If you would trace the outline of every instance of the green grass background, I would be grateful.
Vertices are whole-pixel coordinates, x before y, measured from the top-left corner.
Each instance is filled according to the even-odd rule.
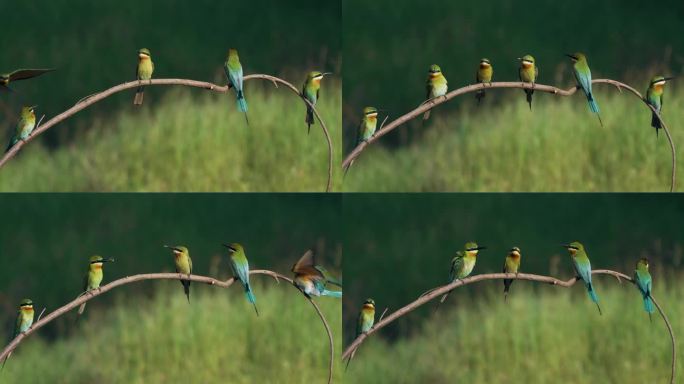
[[[46,307],[48,313],[70,301],[80,293],[89,257],[96,253],[116,260],[105,267],[103,284],[132,274],[174,271],[173,258],[163,244],[184,245],[190,249],[195,274],[225,279],[231,276],[223,242],[241,242],[245,248],[251,269],[270,269],[291,277],[290,268],[307,249],[313,249],[320,263],[337,276],[341,275],[342,258],[340,212],[341,195],[333,194],[7,194],[0,202],[5,219],[0,226],[0,333],[7,341],[12,331],[18,302],[26,296],[32,299],[38,312]],[[252,280],[261,315],[258,319],[238,285],[225,290],[201,284],[192,284],[189,306],[177,281],[145,281],[118,288],[89,302],[83,319],[75,325],[75,313],[70,313],[50,323],[26,340],[8,362],[0,379],[3,383],[17,381],[78,383],[101,382],[213,382],[223,380],[238,382],[299,382],[327,377],[327,341],[323,327],[310,304],[292,287],[263,276],[254,276]],[[341,303],[335,300],[318,300],[330,324],[339,349],[341,334]]]
[[[578,239],[585,245],[594,269],[613,269],[631,275],[638,257],[649,257],[654,281],[654,294],[672,322],[676,337],[682,332],[682,277],[684,238],[680,229],[684,206],[684,199],[675,194],[349,194],[344,196],[345,297],[343,311],[345,344],[353,340],[358,309],[367,297],[375,299],[377,316],[387,307],[390,313],[417,299],[422,293],[446,283],[451,259],[465,242],[474,240],[488,248],[480,252],[473,274],[500,272],[507,251],[515,245],[522,249],[521,271],[567,279],[573,276],[571,260],[561,245]],[[348,378],[353,382],[436,382],[513,383],[522,382],[617,383],[666,382],[669,365],[669,338],[661,322],[650,325],[639,293],[632,285],[620,284],[612,277],[596,276],[595,285],[604,313],[601,317],[581,284],[565,289],[532,282],[514,282],[509,302],[504,305],[501,280],[476,283],[456,290],[434,316],[435,301],[387,325],[364,344],[349,368]]]
[[[563,54],[578,51],[586,52],[594,78],[610,78],[626,82],[644,93],[651,76],[677,74],[684,70],[684,39],[679,31],[684,11],[682,3],[675,0],[660,2],[657,8],[636,0],[582,0],[565,3],[543,0],[526,1],[523,5],[516,1],[466,2],[433,1],[428,3],[376,1],[371,4],[356,0],[343,3],[344,56],[349,60],[344,72],[344,147],[346,153],[353,147],[362,108],[369,105],[387,110],[391,120],[415,108],[424,100],[427,69],[433,62],[440,65],[452,90],[473,83],[479,59],[486,56],[493,64],[495,81],[517,80],[518,58],[527,53],[534,55],[539,67],[539,83],[568,88],[574,83],[569,59]],[[594,87],[606,127],[601,129],[582,97],[563,98],[535,93],[534,111],[529,113],[522,90],[495,90],[488,92],[483,106],[477,109],[473,94],[465,95],[438,107],[425,127],[418,118],[386,135],[363,153],[345,181],[344,191],[663,191],[669,188],[668,150],[665,140],[656,140],[649,126],[649,111],[630,96],[620,95],[616,90],[603,85]],[[678,132],[682,122],[681,85],[675,80],[666,87],[664,117],[675,137],[675,144],[684,145]]]
[[[300,88],[310,70],[333,71],[335,75],[323,83],[320,112],[331,132],[336,152],[340,152],[341,43],[340,24],[340,3],[299,0],[287,3],[265,0],[239,3],[212,0],[186,1],[112,1],[61,0],[23,2],[11,5],[13,17],[4,22],[0,73],[22,67],[54,67],[58,70],[35,79],[13,83],[16,93],[0,95],[0,124],[7,141],[16,123],[17,114],[23,104],[39,106],[37,112],[51,118],[86,96],[134,78],[138,49],[145,46],[152,51],[156,78],[185,78],[226,84],[223,65],[228,47],[238,48],[245,74],[264,73],[282,77]],[[307,138],[303,101],[258,79],[244,83],[252,125],[249,129],[236,109],[234,95],[207,95],[199,88],[180,92],[177,86],[148,86],[143,107],[132,107],[133,91],[116,94],[48,130],[7,165],[0,176],[0,189],[14,191],[212,191],[322,191],[325,185],[327,155],[319,150],[327,148],[317,130]]]

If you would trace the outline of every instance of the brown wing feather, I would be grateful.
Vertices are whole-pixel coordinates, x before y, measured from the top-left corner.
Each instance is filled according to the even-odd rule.
[[[20,69],[16,70],[10,74],[10,81],[13,81],[26,79],[36,77],[48,72],[54,71],[56,69]]]

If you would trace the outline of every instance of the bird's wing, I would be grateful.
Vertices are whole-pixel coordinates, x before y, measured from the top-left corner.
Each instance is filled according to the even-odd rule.
[[[239,89],[242,90],[243,88],[243,71],[242,66],[239,66],[239,68],[237,72],[237,80],[239,85]]]
[[[585,92],[590,93],[591,93],[591,74],[589,70],[587,69],[586,73],[581,73],[577,70],[575,70],[575,76],[578,82]]]
[[[582,280],[586,283],[591,283],[591,268],[588,258],[586,262],[580,261],[575,260],[577,259],[573,259],[576,271]]]
[[[534,80],[535,82],[538,76],[538,68],[535,64],[535,69]]]
[[[297,272],[302,272],[306,269],[307,270],[311,268],[315,265],[315,260],[314,255],[312,250],[307,250],[303,256],[298,260],[292,268],[292,272],[299,273]]]
[[[341,288],[342,286],[342,281],[334,277],[322,266],[314,266],[314,268],[320,272],[327,282],[328,282]]]
[[[248,265],[245,263],[240,263],[233,261],[234,271],[238,276],[237,276],[239,279],[243,284],[247,284],[249,281],[249,272],[248,274],[249,269]]]
[[[188,260],[189,270],[189,274],[192,274],[192,268],[193,270],[192,264],[192,260],[188,254]]]
[[[464,260],[463,256],[459,254],[453,258],[451,267],[449,280],[452,282],[457,278],[458,278],[459,270],[460,272],[463,268],[464,264]]]
[[[26,79],[36,77],[48,72],[54,71],[56,69],[20,69],[13,71],[10,75],[10,81],[13,81]]]

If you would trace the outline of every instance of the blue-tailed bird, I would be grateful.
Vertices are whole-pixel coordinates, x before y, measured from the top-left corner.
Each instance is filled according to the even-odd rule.
[[[464,247],[464,249],[456,252],[456,256],[452,259],[448,283],[450,284],[457,280],[461,280],[470,275],[475,266],[478,254],[480,250],[486,249],[486,246],[478,246],[478,244],[474,242],[467,242]],[[435,309],[435,312],[439,307],[439,305],[445,301],[451,292],[451,291],[445,294],[441,297],[440,301]]]
[[[634,281],[636,286],[642,294],[644,306],[644,310],[648,313],[650,321],[652,321],[652,313],[655,311],[653,302],[651,298],[652,286],[652,279],[649,270],[649,260],[646,258],[642,258],[637,262],[634,274]]]
[[[324,76],[333,74],[329,72],[312,71],[308,75],[303,85],[301,95],[313,105],[315,106],[319,97],[321,82]],[[305,121],[308,127],[308,132],[309,134],[311,125],[315,124],[313,110],[308,104],[307,106]]]
[[[36,120],[35,109],[37,106],[26,106],[21,109],[19,120],[15,129],[15,131],[6,149],[6,152],[10,150],[14,145],[20,141],[26,140],[30,135],[34,129],[36,124]]]
[[[367,332],[373,327],[375,319],[375,303],[373,299],[368,298],[364,303],[359,313],[357,321],[356,334],[356,338],[362,334]],[[356,350],[353,350],[348,359],[346,364],[345,371],[347,370],[349,365],[355,354]]]
[[[103,279],[103,267],[104,263],[109,262],[114,262],[114,259],[106,259],[98,255],[90,256],[88,269],[84,279],[83,290],[82,295],[94,290],[99,290],[101,283]],[[77,313],[79,316],[84,312],[86,305],[85,301],[79,308]]]
[[[592,78],[590,69],[585,55],[580,52],[572,54],[566,54],[566,56],[570,57],[573,62],[573,72],[577,82],[577,84],[585,94],[588,101],[589,107],[592,112],[597,114],[601,126],[603,126],[598,105],[592,92]]]
[[[428,73],[428,77],[426,83],[426,100],[428,101],[438,97],[446,96],[448,89],[448,83],[446,78],[443,74],[439,65],[434,64],[430,66]],[[429,110],[424,113],[423,118],[423,122],[429,119],[432,110]]]
[[[152,60],[150,51],[146,48],[141,48],[138,52],[138,62],[136,70],[136,80],[151,80],[154,70],[154,64]],[[142,105],[144,97],[144,86],[140,85],[137,89],[134,98],[134,105]]]
[[[32,300],[28,299],[23,299],[20,303],[17,314],[12,340],[20,334],[27,332],[31,327],[33,323],[34,317],[34,311],[33,304]],[[6,357],[0,369],[4,368],[6,361],[11,357],[11,351]]]
[[[232,243],[228,244],[222,244],[229,249],[229,259],[234,278],[238,280],[242,284],[245,291],[245,294],[249,302],[253,304],[255,311],[258,317],[259,313],[256,304],[256,299],[252,291],[249,281],[249,266],[243,246],[238,243]]]
[[[308,297],[315,296],[328,296],[338,298],[342,298],[342,291],[331,291],[325,288],[328,283],[342,287],[341,281],[333,278],[327,270],[321,266],[316,265],[314,255],[312,251],[308,250],[297,262],[292,268],[294,275],[293,283]]]
[[[596,305],[601,315],[602,313],[599,303],[599,300],[592,284],[591,267],[590,261],[584,247],[580,242],[575,241],[567,245],[563,245],[568,251],[572,259],[574,268],[578,279],[583,281],[591,299]]]
[[[503,268],[503,273],[511,273],[518,274],[521,261],[521,250],[517,247],[513,247],[509,252],[505,259],[505,262]],[[503,279],[504,287],[504,298],[506,302],[506,300],[510,287],[514,279]]]
[[[164,245],[164,247],[171,249],[174,255],[174,260],[177,273],[186,275],[190,276],[192,273],[192,260],[191,260],[188,248],[184,246],[172,246]],[[184,292],[189,303],[190,287],[191,281],[182,279],[180,281],[184,289]]]
[[[658,113],[661,113],[663,100],[664,87],[667,81],[668,81],[674,78],[672,77],[654,76],[650,82],[646,94],[645,101],[650,105],[654,107]],[[662,127],[661,121],[656,113],[652,112],[651,126],[655,128],[657,136],[659,131]]]
[[[245,113],[245,117],[248,125],[249,125],[247,114],[248,106],[244,95],[243,80],[243,70],[239,58],[237,50],[233,48],[229,49],[226,61],[224,65],[224,71],[232,88],[235,90],[237,99],[237,106],[239,111]]]
[[[485,58],[481,58],[476,75],[476,83],[490,84],[492,80],[493,72],[493,68],[491,64],[489,59]],[[476,98],[479,106],[481,99],[485,98],[485,90],[483,89],[476,92]]]
[[[520,61],[521,65],[519,69],[519,78],[521,82],[530,83],[534,86],[535,83],[538,76],[538,66],[536,65],[535,58],[531,55],[527,54],[522,57],[517,59]],[[534,89],[529,89],[525,88],[524,90],[526,94],[526,99],[529,105],[530,111],[532,108],[532,96],[534,92]]]

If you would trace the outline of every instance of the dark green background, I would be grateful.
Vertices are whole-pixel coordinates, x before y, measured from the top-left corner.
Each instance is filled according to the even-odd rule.
[[[289,194],[52,194],[9,194],[0,199],[0,210],[4,213],[0,227],[0,304],[4,320],[13,319],[18,302],[25,297],[33,298],[37,309],[47,307],[48,312],[75,298],[80,292],[89,257],[94,254],[115,258],[115,263],[105,265],[105,283],[131,274],[174,271],[173,257],[163,244],[185,245],[190,249],[195,274],[228,277],[230,272],[225,256],[224,242],[241,242],[245,248],[251,268],[273,270],[291,276],[290,268],[307,249],[314,249],[321,263],[336,273],[341,270],[342,260],[340,212],[341,195]],[[93,307],[109,302],[117,294],[145,294],[155,282],[144,282],[127,286],[97,299]],[[72,320],[68,315],[51,324],[49,334]],[[197,284],[192,290],[196,294],[207,288]]]
[[[656,280],[684,266],[684,233],[681,225],[684,214],[684,198],[679,195],[653,194],[367,194],[361,195],[349,194],[344,196],[344,274],[346,278],[344,305],[345,340],[349,340],[354,331],[356,315],[361,304],[367,297],[375,298],[378,314],[388,306],[390,312],[414,300],[424,292],[447,282],[451,259],[465,242],[473,240],[488,247],[479,254],[474,274],[500,272],[507,252],[513,246],[520,247],[523,255],[521,271],[555,276],[566,280],[574,274],[568,254],[560,245],[576,240],[584,243],[594,268],[614,269],[632,275],[637,258],[648,257],[651,261],[651,271]],[[383,336],[391,338],[404,335],[416,328],[413,322],[430,314],[435,305],[427,305],[391,324],[383,330]],[[485,291],[484,286],[495,284],[498,291],[502,282],[488,282],[463,288],[469,296]]]
[[[341,57],[340,2],[304,0],[282,2],[267,0],[239,1],[194,0],[107,0],[94,2],[87,0],[14,1],[3,6],[3,32],[0,37],[3,53],[0,57],[0,73],[23,67],[54,67],[59,70],[31,80],[16,82],[13,87],[17,91],[14,95],[0,94],[0,122],[8,131],[13,126],[21,104],[39,105],[37,112],[51,117],[70,107],[83,97],[135,78],[138,48],[145,47],[150,49],[155,62],[155,78],[184,78],[225,83],[222,67],[228,47],[238,48],[245,74],[263,73],[283,76],[299,88],[309,70],[320,69],[340,73]],[[44,140],[53,145],[62,143],[88,129],[93,118],[107,119],[118,108],[132,109],[133,91],[121,93],[91,107],[46,133]],[[145,100],[158,100],[173,87],[154,87]],[[257,84],[251,83],[246,88],[246,93]]]
[[[453,1],[441,0],[425,2],[381,0],[377,1],[345,0],[343,4],[344,55],[348,64],[344,71],[344,94],[345,148],[349,148],[354,142],[361,109],[367,105],[389,110],[391,120],[418,106],[425,99],[425,82],[429,65],[440,64],[452,90],[473,82],[479,59],[486,56],[494,64],[494,81],[517,80],[518,57],[529,53],[536,57],[539,68],[539,82],[567,88],[573,84],[569,60],[564,54],[579,51],[586,52],[594,78],[607,77],[628,82],[640,90],[646,89],[648,79],[657,74],[681,73],[684,69],[684,36],[682,29],[684,2],[677,0],[665,0],[655,3],[636,0],[585,0],[565,1],[543,0]],[[382,140],[384,145],[394,146],[408,141],[421,123],[417,120],[405,128],[400,128]],[[438,108],[437,112],[466,106],[468,110],[475,110],[474,95],[463,97]],[[525,97],[520,90],[496,90],[488,93],[486,101],[490,103],[501,97],[517,95],[522,103]]]

